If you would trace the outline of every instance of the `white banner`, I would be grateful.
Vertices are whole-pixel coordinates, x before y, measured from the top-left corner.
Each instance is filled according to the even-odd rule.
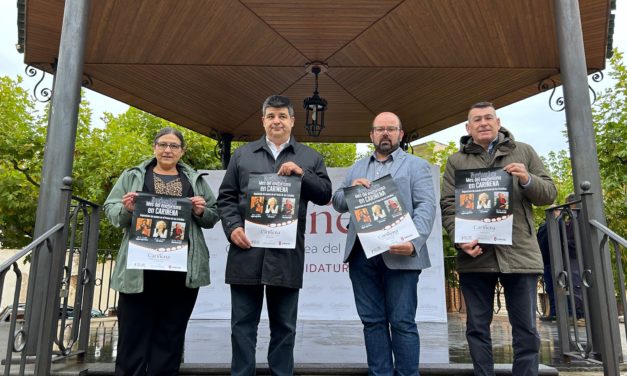
[[[351,284],[348,274],[348,264],[342,263],[349,214],[345,213],[341,215],[333,209],[332,205],[318,206],[310,203],[308,208],[307,227],[305,237],[306,251],[304,281],[299,300],[298,319],[311,320],[359,320],[355,306]],[[211,285],[200,289],[199,296],[192,314],[192,319],[230,319],[230,290],[228,285],[224,283],[224,274],[228,245],[220,222],[212,229],[204,231],[210,254]],[[432,232],[427,241],[432,266],[421,273],[418,288],[419,295],[416,320],[428,322],[447,322],[446,310],[441,216],[438,204],[436,218]],[[202,171],[208,174],[207,178],[212,190],[216,196],[225,171]],[[333,184],[333,192],[339,187],[348,169],[344,168],[329,168],[328,172]],[[432,166],[437,203],[439,203],[439,168]],[[264,309],[263,317],[267,317]]]

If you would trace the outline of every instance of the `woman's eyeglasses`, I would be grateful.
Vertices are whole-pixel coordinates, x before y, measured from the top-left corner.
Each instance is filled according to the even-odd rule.
[[[165,150],[169,147],[172,151],[177,151],[181,149],[181,145],[176,143],[155,143],[156,147],[160,150]]]

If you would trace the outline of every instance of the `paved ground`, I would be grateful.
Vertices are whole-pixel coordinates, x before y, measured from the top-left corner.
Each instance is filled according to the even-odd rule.
[[[299,321],[295,352],[295,362],[303,364],[322,364],[339,366],[343,364],[365,365],[365,352],[363,344],[361,323],[354,321]],[[421,364],[448,365],[467,365],[470,361],[464,335],[464,317],[460,314],[450,314],[448,323],[418,323],[421,337]],[[185,347],[184,362],[188,364],[223,365],[230,363],[230,325],[228,320],[192,320],[189,325]],[[584,362],[565,363],[559,354],[556,337],[557,331],[555,323],[538,322],[538,327],[541,338],[541,363],[558,368],[560,375],[575,376],[592,376],[603,375],[602,368],[592,366]],[[89,348],[84,362],[102,364],[104,369],[109,369],[116,356],[117,347],[117,321],[113,319],[96,319],[92,324],[89,342]],[[501,364],[511,364],[512,354],[510,328],[505,316],[496,316],[492,327],[495,362]],[[269,333],[267,320],[260,323],[258,343],[257,360],[259,364],[265,363]],[[0,354],[5,355],[8,326],[0,323]],[[623,350],[627,349],[627,345],[623,342]]]
[[[295,355],[295,363],[365,363],[365,352],[363,343],[361,323],[354,321],[299,321]],[[463,314],[449,314],[447,323],[418,323],[421,337],[421,363],[438,364],[464,364],[471,363],[464,334],[465,327]],[[185,363],[230,363],[230,323],[226,320],[191,320],[187,334],[184,359]],[[557,328],[555,323],[537,322],[541,340],[540,363],[559,368],[561,373],[573,376],[603,374],[602,369],[585,362],[565,362],[559,353],[557,338]],[[113,362],[116,334],[115,321],[106,321],[92,328],[90,352],[87,356],[87,361],[102,362]],[[512,364],[512,353],[510,329],[506,316],[496,315],[492,327],[495,363]],[[267,321],[262,321],[260,325],[257,354],[257,363],[265,363],[269,333]],[[627,350],[627,344],[623,335],[623,351]],[[570,368],[572,373],[565,373]]]

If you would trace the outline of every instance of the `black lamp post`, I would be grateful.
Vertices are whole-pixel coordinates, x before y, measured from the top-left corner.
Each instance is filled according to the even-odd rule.
[[[323,129],[325,128],[324,119],[324,115],[327,105],[327,101],[318,95],[318,74],[323,70],[319,64],[310,64],[306,69],[315,75],[315,87],[313,96],[309,97],[304,100],[304,108],[306,111],[306,122],[305,126],[308,136],[318,137]]]

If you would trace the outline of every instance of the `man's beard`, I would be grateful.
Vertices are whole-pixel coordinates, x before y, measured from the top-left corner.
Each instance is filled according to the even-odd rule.
[[[378,154],[385,155],[389,155],[399,148],[400,142],[400,140],[395,143],[392,139],[382,139],[383,140],[380,140],[378,146],[377,144],[373,145],[375,146],[375,150]],[[384,141],[388,141],[385,143],[384,145]]]

